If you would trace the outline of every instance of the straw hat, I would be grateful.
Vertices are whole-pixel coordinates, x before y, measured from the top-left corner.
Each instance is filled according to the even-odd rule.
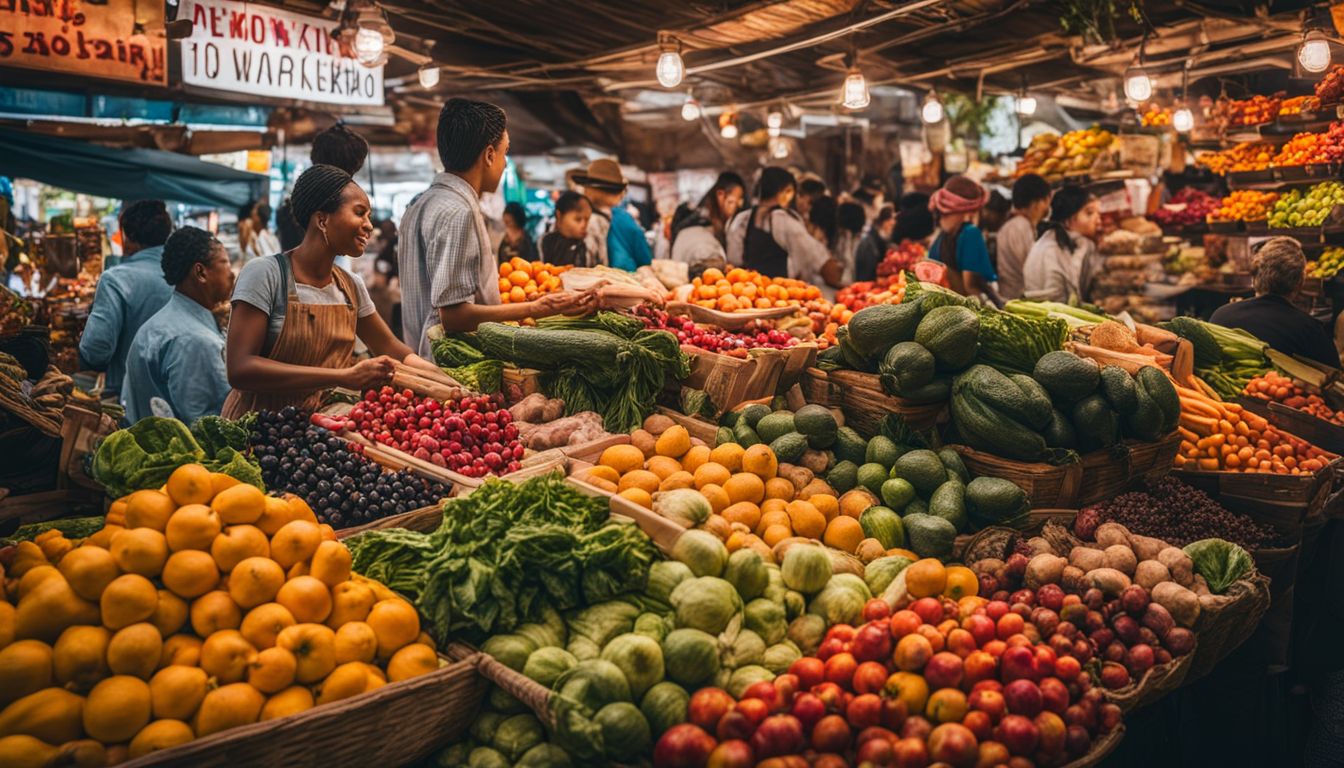
[[[628,185],[619,165],[615,160],[603,158],[594,161],[589,165],[586,173],[578,173],[573,176],[573,181],[579,185],[605,191],[618,192],[623,190]]]

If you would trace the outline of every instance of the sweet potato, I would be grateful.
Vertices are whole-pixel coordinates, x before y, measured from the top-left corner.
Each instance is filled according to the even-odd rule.
[[[1134,552],[1129,546],[1121,544],[1115,544],[1107,547],[1104,551],[1105,565],[1121,572],[1128,576],[1133,576],[1137,565],[1137,560]]]
[[[662,414],[655,413],[646,418],[643,425],[644,430],[656,437],[660,435],[668,428],[676,423],[669,417]]]
[[[1028,588],[1036,589],[1046,584],[1059,583],[1068,562],[1065,558],[1047,553],[1041,553],[1032,557],[1028,563],[1025,575],[1025,584]]]
[[[1090,586],[1100,589],[1105,596],[1112,597],[1117,596],[1132,583],[1129,577],[1120,571],[1112,568],[1098,568],[1086,573],[1086,579]]]
[[[1106,566],[1106,559],[1105,554],[1102,550],[1083,546],[1074,546],[1069,555],[1069,563],[1085,572],[1089,572]]]
[[[509,408],[510,417],[513,422],[524,422],[539,423],[546,420],[541,417],[548,399],[540,393],[534,393],[524,398]]]
[[[1192,586],[1194,574],[1192,561],[1181,549],[1174,547],[1167,547],[1159,552],[1157,558],[1169,571],[1173,581],[1184,587]]]
[[[1138,561],[1155,560],[1162,549],[1168,546],[1166,542],[1156,538],[1130,533],[1129,538],[1134,554]]]
[[[1193,627],[1198,618],[1200,611],[1200,602],[1198,596],[1190,590],[1174,582],[1168,581],[1156,585],[1150,592],[1151,599],[1166,608],[1179,625],[1189,628]]]
[[[543,407],[541,417],[542,422],[550,422],[559,419],[564,413],[564,401],[556,399],[548,399]]]
[[[1171,580],[1169,571],[1162,563],[1156,560],[1145,560],[1137,564],[1133,582],[1151,591],[1157,584]]]
[[[793,484],[796,492],[800,492],[813,480],[814,476],[813,472],[807,468],[789,464],[779,464],[777,472],[778,476],[788,480]]]
[[[1115,523],[1104,523],[1097,528],[1095,539],[1099,548],[1104,549],[1113,545],[1120,544],[1131,547],[1129,531],[1122,525]]]
[[[837,496],[835,490],[827,483],[819,477],[815,477],[797,493],[797,498],[806,500],[818,495]]]
[[[829,462],[828,458],[824,452],[816,450],[807,450],[803,454],[799,462],[801,466],[805,467],[815,474],[821,474],[827,471]]]
[[[644,429],[636,429],[631,435],[631,444],[642,452],[647,457],[654,455],[656,452],[655,448],[656,438],[652,433]]]

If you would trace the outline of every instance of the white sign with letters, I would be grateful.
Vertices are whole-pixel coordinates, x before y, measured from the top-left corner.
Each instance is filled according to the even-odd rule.
[[[177,18],[193,21],[193,35],[182,41],[181,58],[182,80],[187,85],[266,97],[346,105],[384,105],[383,67],[369,68],[342,54],[331,34],[336,21],[233,0],[183,0]]]

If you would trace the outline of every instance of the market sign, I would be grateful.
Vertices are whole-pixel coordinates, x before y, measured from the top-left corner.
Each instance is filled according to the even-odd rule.
[[[96,2],[81,0],[0,0],[0,65],[51,71],[69,75],[85,76],[147,84],[167,85],[166,45],[162,32],[164,24],[162,4],[132,0],[103,0]]]
[[[182,0],[177,19],[191,19],[194,33],[181,44],[181,69],[183,82],[191,86],[263,97],[347,105],[384,105],[383,67],[366,68],[351,58],[342,55],[331,33],[336,23],[331,19],[297,14],[262,5],[224,0]]]

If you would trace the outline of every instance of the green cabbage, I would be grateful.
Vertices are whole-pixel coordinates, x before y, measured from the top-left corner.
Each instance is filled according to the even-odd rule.
[[[567,633],[563,617],[553,608],[547,607],[543,609],[540,622],[522,624],[515,628],[514,633],[530,640],[539,648],[550,646],[562,648],[566,644]]]
[[[489,692],[487,700],[489,707],[497,712],[507,715],[524,713],[528,711],[528,706],[503,689],[493,685]]]
[[[514,764],[514,768],[569,768],[572,764],[568,753],[560,747],[549,743],[543,743],[535,746],[529,750]]]
[[[574,655],[561,648],[547,646],[536,650],[527,659],[522,671],[524,675],[549,689],[553,686],[559,677],[577,665],[579,661]]]
[[[806,599],[802,593],[792,590],[786,590],[783,600],[786,616],[790,620],[796,618],[806,610]]]
[[[601,729],[606,756],[614,761],[631,762],[651,751],[652,741],[649,724],[639,709],[634,704],[627,702],[616,702],[605,706],[597,713],[594,719]]]
[[[707,498],[695,489],[683,488],[656,493],[653,499],[653,511],[659,515],[672,521],[684,528],[693,528],[705,522],[712,513],[712,509]]]
[[[689,694],[677,682],[663,681],[650,688],[644,695],[640,705],[640,709],[650,727],[654,737],[659,737],[668,729],[687,720]]]
[[[767,648],[764,655],[763,666],[776,675],[784,674],[794,662],[801,658],[801,652],[790,642],[786,641],[771,646]]]
[[[826,587],[838,587],[851,589],[865,601],[872,598],[874,593],[869,588],[863,579],[853,574],[846,573],[833,575]]]
[[[1248,572],[1254,565],[1252,558],[1244,549],[1233,543],[1217,538],[1211,538],[1194,542],[1184,547],[1184,551],[1191,559],[1195,572],[1204,577],[1210,591],[1215,594],[1221,594]]]
[[[674,560],[657,561],[650,569],[648,581],[645,591],[646,598],[666,606],[670,609],[670,594],[682,582],[695,576],[684,563]]]
[[[624,601],[609,601],[590,606],[574,614],[568,621],[571,643],[576,636],[588,639],[600,649],[614,637],[631,631],[635,619],[641,611],[638,607]]]
[[[814,653],[824,638],[828,623],[820,616],[808,613],[797,617],[790,623],[787,633],[788,639],[794,643],[803,653],[808,654]]]
[[[913,562],[902,556],[886,556],[875,559],[865,566],[864,580],[872,594],[881,595],[898,574]]]
[[[748,629],[739,631],[731,643],[725,646],[721,654],[721,668],[736,669],[744,666],[761,665],[764,661],[764,656],[766,649],[766,644],[757,633]]]
[[[611,662],[599,659],[581,662],[558,679],[554,688],[560,695],[576,703],[590,717],[604,706],[617,701],[627,701],[631,700],[630,687],[622,670]]]
[[[661,643],[671,629],[670,622],[667,617],[655,613],[647,612],[640,615],[636,620],[633,631],[638,634],[653,638],[657,642]]]
[[[832,567],[829,556],[820,546],[798,544],[790,548],[785,555],[781,568],[784,583],[789,588],[805,594],[813,594],[824,588],[832,575]]]
[[[750,665],[736,669],[732,674],[727,685],[727,690],[735,699],[740,698],[747,688],[757,682],[774,680],[775,674],[762,666]]]
[[[705,682],[713,678],[720,668],[719,650],[716,639],[709,634],[697,629],[678,629],[669,633],[663,643],[664,663],[669,678],[687,688],[696,689]]]
[[[662,650],[658,641],[641,634],[629,633],[614,638],[602,651],[601,659],[612,663],[623,672],[633,697],[638,699],[651,687],[662,680],[664,675],[664,662]]]
[[[586,637],[580,636],[576,636],[571,638],[565,649],[580,662],[596,659],[600,656],[601,648],[591,640]]]
[[[719,578],[707,576],[683,581],[672,593],[671,602],[675,611],[677,626],[699,629],[716,636],[726,628],[730,620],[742,610],[741,600],[731,584]]]
[[[688,530],[678,536],[672,550],[672,556],[689,567],[695,576],[721,576],[728,561],[728,552],[723,542],[712,533],[702,530]]]
[[[537,650],[537,645],[525,637],[514,634],[504,634],[491,637],[482,645],[482,651],[488,654],[504,665],[515,671],[522,672],[530,655]]]
[[[746,627],[759,635],[768,644],[776,644],[785,637],[788,626],[783,606],[765,598],[758,598],[748,602],[744,609],[744,622]]]
[[[488,743],[492,741],[495,731],[500,723],[504,720],[506,716],[493,712],[482,712],[470,726],[470,734],[477,742]]]
[[[857,624],[861,619],[865,599],[860,593],[845,585],[829,585],[815,596],[808,607],[808,612],[823,618],[827,626],[833,626],[837,624]]]
[[[743,601],[749,601],[763,594],[770,581],[769,572],[763,559],[757,551],[744,548],[731,554],[723,578],[734,586]]]

